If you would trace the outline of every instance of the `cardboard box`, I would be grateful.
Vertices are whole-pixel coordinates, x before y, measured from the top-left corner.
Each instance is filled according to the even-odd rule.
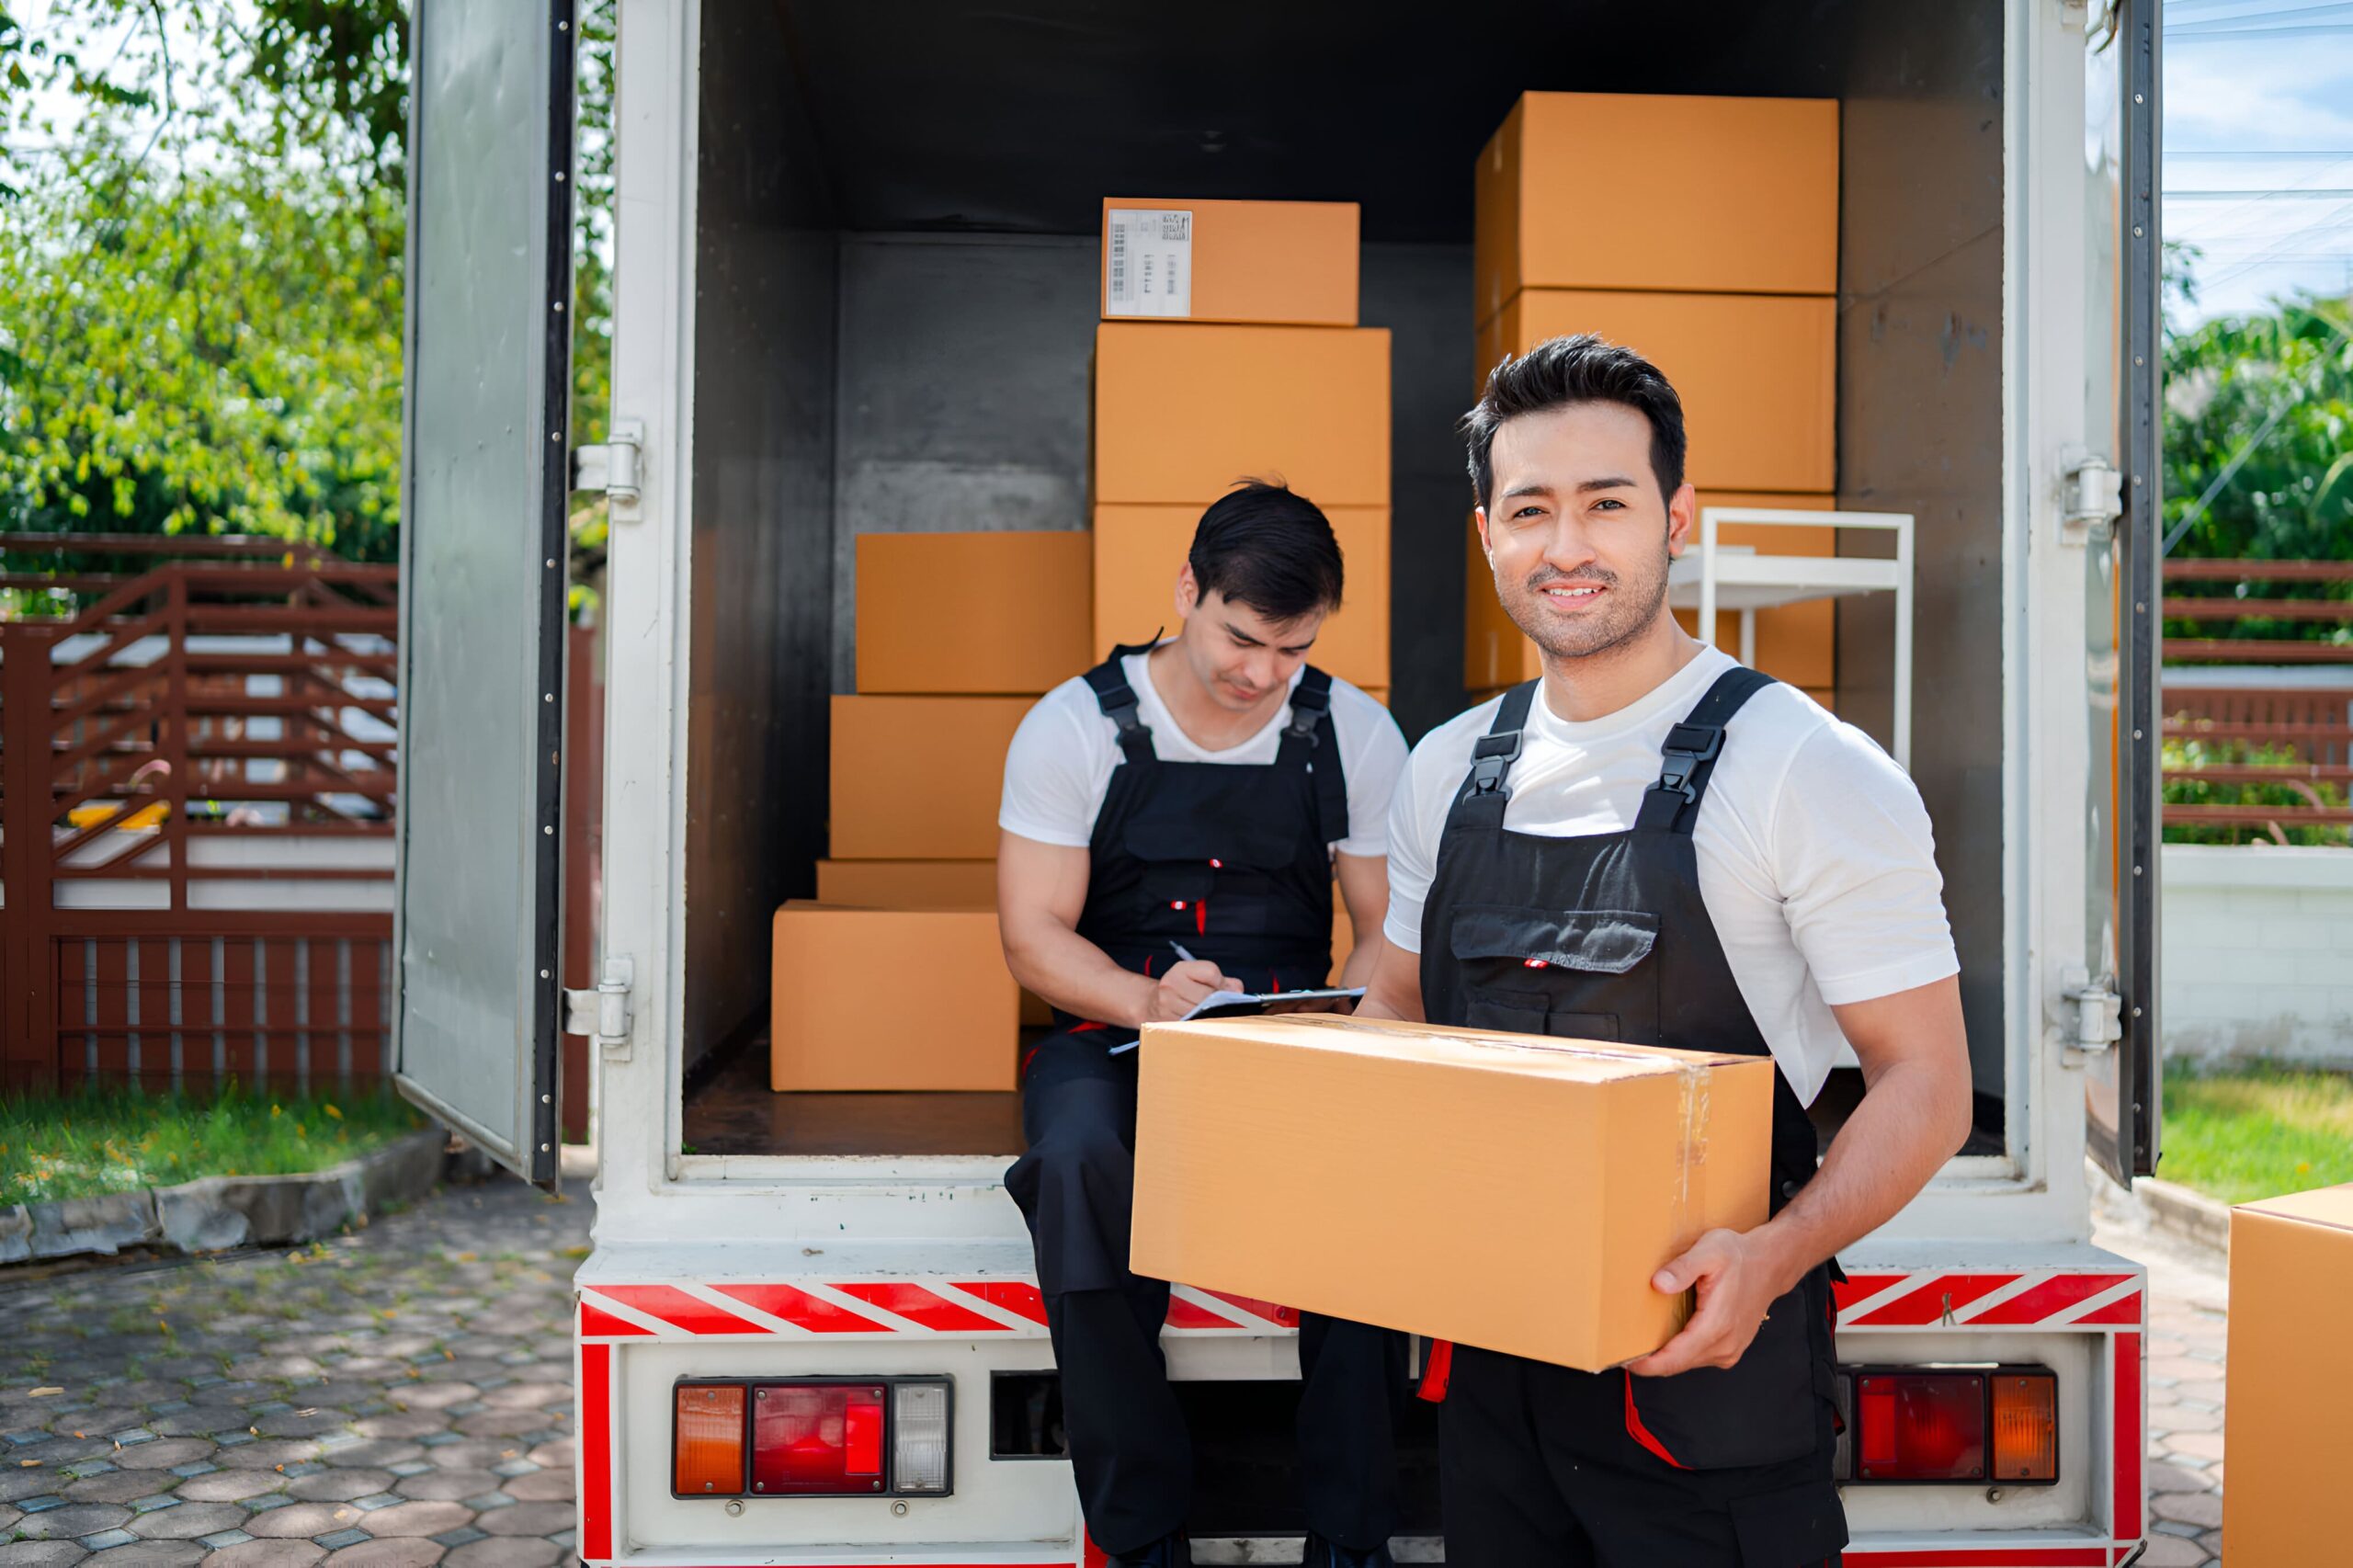
[[[1197,324],[1177,332],[1152,323],[1108,322],[1098,325],[1095,370],[1094,500],[1097,503],[1172,504],[1199,509],[1245,477],[1281,481],[1326,508],[1343,506],[1387,506],[1390,503],[1390,339],[1387,330]]]
[[[995,864],[994,859],[955,860],[933,859],[887,860],[820,859],[816,864],[816,902],[853,907],[914,910],[951,909],[994,909],[995,905]]]
[[[1548,290],[1526,290],[1512,297],[1480,334],[1479,381],[1503,358],[1557,336],[1588,332],[1635,350],[1657,365],[1675,386],[1683,403],[1688,443],[1687,479],[1702,489],[1821,494],[1835,489],[1836,301],[1830,298]]]
[[[996,868],[995,860],[822,860],[816,863],[817,902],[862,908],[910,910],[957,909],[995,909]],[[1025,989],[1020,992],[1020,1025],[1025,1028],[1051,1026],[1051,1009],[1044,1000]]]
[[[1006,968],[994,910],[881,911],[788,902],[774,915],[770,1087],[783,1091],[1009,1091],[1017,1088],[1017,988]],[[953,1006],[882,1006],[883,999],[906,997],[910,973],[920,971],[926,997],[952,999]]]
[[[1215,323],[1354,326],[1358,321],[1359,210],[1356,203],[1118,198],[1104,201],[1102,317],[1154,318]]]
[[[1707,1228],[1753,1229],[1768,1217],[1771,1061],[1324,1016],[1149,1027],[1142,1041],[1131,1260],[1137,1273],[1594,1370],[1655,1350],[1676,1332],[1686,1304],[1652,1290],[1650,1277]]]
[[[1115,645],[1143,641],[1158,627],[1175,633],[1176,619],[1173,602],[1176,579],[1186,560],[1203,506],[1120,505],[1096,507],[1094,532],[1094,658],[1101,658]],[[1330,506],[1325,509],[1344,556],[1344,607],[1326,620],[1309,657],[1313,664],[1360,687],[1387,687],[1390,679],[1390,513],[1386,506]]]
[[[1030,698],[835,695],[831,706],[830,850],[835,859],[993,859],[996,852],[1004,762],[1012,734],[1034,701]]]
[[[1533,92],[1525,94],[1480,154],[1475,179],[1475,319],[1484,321],[1523,287],[1831,294],[1837,289],[1839,109],[1836,100]],[[1620,236],[1647,236],[1645,243],[1596,244],[1596,222]]]
[[[1087,668],[1093,550],[1085,532],[1074,530],[860,534],[856,540],[856,685],[863,694],[1040,694]]]
[[[1473,517],[1466,524],[1465,687],[1472,691],[1491,690],[1538,676],[1541,672],[1537,650],[1506,614],[1495,590]],[[1831,687],[1836,681],[1836,601],[1824,598],[1758,612],[1756,666],[1785,682],[1812,689]],[[1835,529],[1755,525],[1726,525],[1721,533],[1723,544],[1751,546],[1761,553],[1821,557],[1836,555]],[[1702,491],[1698,505],[1801,510],[1834,510],[1836,498],[1827,494],[1789,495]],[[1719,608],[1718,643],[1737,657],[1739,650],[1739,613]],[[1675,616],[1687,631],[1696,635],[1697,611],[1677,609]]]
[[[2229,1253],[2228,1393],[2223,1437],[2231,1474],[2223,1494],[2223,1551],[2234,1568],[2280,1568],[2344,1561],[2346,1553],[2345,1457],[2353,1448],[2353,1334],[2347,1333],[2342,1303],[2353,1296],[2353,1183],[2237,1206],[2232,1212]]]

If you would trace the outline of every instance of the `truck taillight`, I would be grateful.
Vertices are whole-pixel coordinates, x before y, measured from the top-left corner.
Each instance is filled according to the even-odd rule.
[[[946,1495],[953,1490],[952,1379],[937,1375],[777,1381],[687,1380],[673,1385],[673,1494],[678,1497],[782,1497],[835,1495]]]
[[[681,1384],[674,1390],[674,1494],[680,1496],[741,1494],[745,1486],[745,1386]]]
[[[2048,1372],[2016,1372],[2005,1370],[1993,1376],[1991,1395],[1994,1439],[1994,1478],[1999,1481],[2053,1482],[2057,1474],[2056,1376]]]
[[[877,1384],[799,1383],[755,1388],[752,1446],[752,1491],[756,1496],[873,1493],[884,1490],[883,1441],[887,1390]]]
[[[949,1480],[949,1457],[950,1445],[949,1385],[943,1381],[903,1381],[893,1388],[892,1448],[892,1476],[894,1490],[904,1493],[938,1494],[948,1491]]]
[[[1976,1369],[1911,1368],[1857,1368],[1841,1369],[1842,1414],[1849,1424],[1839,1443],[1838,1480],[1850,1483],[2049,1483],[2057,1480],[2056,1375],[2041,1367]]]

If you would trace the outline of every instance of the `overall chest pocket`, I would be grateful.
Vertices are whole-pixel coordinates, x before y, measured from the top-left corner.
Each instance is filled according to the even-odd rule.
[[[1508,906],[1466,905],[1456,911],[1449,933],[1449,949],[1462,974],[1467,1026],[1559,1037],[1648,1042],[1656,1037],[1655,965],[1650,961],[1659,934],[1657,915],[1647,912],[1613,910],[1551,911]]]

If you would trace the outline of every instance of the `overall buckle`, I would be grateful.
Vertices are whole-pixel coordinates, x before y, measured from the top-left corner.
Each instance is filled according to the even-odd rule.
[[[1516,730],[1498,734],[1490,733],[1478,736],[1473,744],[1471,791],[1473,795],[1502,794],[1505,778],[1521,752],[1522,732]]]
[[[1663,749],[1666,760],[1656,788],[1666,792],[1679,794],[1687,803],[1697,801],[1698,792],[1690,781],[1699,766],[1720,756],[1724,732],[1721,726],[1700,726],[1679,722],[1671,729]]]

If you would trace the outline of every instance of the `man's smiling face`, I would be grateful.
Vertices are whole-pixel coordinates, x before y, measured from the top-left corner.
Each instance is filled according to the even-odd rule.
[[[1650,462],[1651,426],[1642,412],[1619,403],[1586,402],[1510,418],[1496,430],[1491,452],[1493,487],[1479,518],[1501,604],[1516,624],[1552,658],[1579,658],[1609,652],[1641,636],[1665,616],[1669,560],[1682,550],[1693,522],[1694,494],[1689,485],[1664,496]]]

